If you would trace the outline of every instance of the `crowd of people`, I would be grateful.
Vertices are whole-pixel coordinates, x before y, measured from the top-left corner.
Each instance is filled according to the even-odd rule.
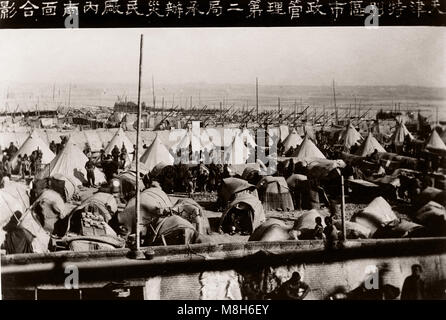
[[[30,155],[26,154],[20,155],[22,154],[17,155],[16,163],[13,168],[12,161],[13,157],[16,156],[18,149],[12,141],[9,147],[1,152],[2,156],[1,160],[0,173],[0,177],[7,176],[9,179],[13,173],[17,173],[21,179],[30,178],[35,175],[39,173],[42,168],[42,150],[38,149],[32,151]]]

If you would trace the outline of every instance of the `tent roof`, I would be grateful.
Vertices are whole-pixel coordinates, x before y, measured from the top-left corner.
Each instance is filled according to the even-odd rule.
[[[400,121],[395,131],[392,135],[391,137],[391,141],[395,144],[400,145],[404,143],[405,139],[406,136],[409,135],[409,137],[412,141],[414,139],[413,135],[412,135],[404,124],[404,123]]]
[[[115,145],[120,149],[121,149],[123,143],[127,151],[128,155],[134,151],[133,144],[126,134],[122,128],[119,128],[119,129],[113,137],[105,149],[105,154],[110,154]]]
[[[254,230],[262,223],[266,220],[264,209],[260,200],[256,196],[249,194],[242,194],[233,200],[228,206],[226,211],[222,215],[220,221],[220,225],[221,227],[228,213],[235,207],[241,204],[245,204],[251,207],[253,216],[251,216],[252,230]]]
[[[48,164],[54,159],[55,155],[49,148],[49,147],[43,140],[37,132],[32,132],[21,146],[16,154],[12,159],[12,163],[13,167],[16,163],[19,155],[24,156],[22,155],[26,154],[30,156],[32,152],[38,149],[42,150],[42,164]]]
[[[50,163],[45,166],[38,176],[40,179],[57,174],[62,174],[74,182],[77,182],[79,186],[86,182],[87,176],[85,165],[88,160],[87,156],[81,151],[79,147],[72,143],[70,138],[64,148]],[[94,172],[95,174],[95,183],[100,183],[105,182],[105,176],[97,167]]]
[[[363,142],[359,148],[356,153],[356,155],[364,157],[369,155],[373,153],[375,149],[379,152],[386,152],[386,151],[376,139],[373,135],[372,133],[369,133],[367,137]]]
[[[249,151],[245,145],[242,139],[241,135],[237,134],[238,135],[235,135],[231,144],[228,148],[225,148],[224,155],[223,163],[228,164],[245,164],[247,160],[249,155],[248,156]]]
[[[302,160],[312,158],[320,158],[324,159],[326,158],[323,154],[311,140],[307,135],[299,147],[292,156],[298,159],[298,160]]]
[[[446,150],[446,146],[442,139],[440,137],[436,130],[434,129],[431,134],[427,142],[426,147],[427,148],[439,150]]]
[[[162,163],[167,164],[165,165],[170,165],[174,164],[174,159],[165,145],[161,141],[157,134],[155,139],[152,143],[146,150],[139,160],[144,163],[148,170],[152,170],[157,164]]]
[[[355,129],[351,123],[349,123],[347,127],[342,132],[340,138],[341,143],[342,141],[343,146],[349,149],[356,144],[357,144],[363,139],[359,132]]]
[[[284,147],[284,151],[287,152],[291,147],[295,148],[301,144],[303,140],[300,135],[299,135],[295,129],[293,129],[291,133],[284,139],[283,143]]]

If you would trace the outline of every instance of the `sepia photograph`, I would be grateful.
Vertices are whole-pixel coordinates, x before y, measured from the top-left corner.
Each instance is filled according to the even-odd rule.
[[[1,299],[7,300],[442,300],[446,298],[446,29],[442,27],[416,26],[405,27],[141,28],[0,29],[0,187]],[[180,304],[177,315],[244,314],[238,305],[224,307],[219,311]],[[247,313],[267,316],[269,305],[259,305]]]

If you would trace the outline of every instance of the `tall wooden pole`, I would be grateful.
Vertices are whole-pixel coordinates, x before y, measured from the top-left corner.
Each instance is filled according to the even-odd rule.
[[[141,222],[140,211],[140,179],[139,156],[140,134],[141,110],[141,105],[140,101],[141,91],[142,66],[143,60],[143,36],[141,33],[140,42],[140,52],[139,67],[138,90],[138,95],[137,102],[138,106],[137,119],[137,124],[136,147],[135,153],[136,169],[136,208],[135,206],[136,214],[136,251],[138,252],[140,249],[140,226]]]
[[[341,215],[342,233],[341,240],[346,240],[346,235],[345,216],[345,203],[344,184],[344,178],[341,173]]]

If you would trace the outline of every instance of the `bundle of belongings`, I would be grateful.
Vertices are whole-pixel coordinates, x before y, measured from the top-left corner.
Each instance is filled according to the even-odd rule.
[[[375,238],[394,238],[417,237],[425,236],[425,228],[418,224],[405,220],[399,219],[393,211],[391,207],[385,199],[381,197],[377,197],[365,208],[352,216],[351,221],[357,223],[370,230],[370,234]]]
[[[204,214],[203,209],[195,200],[188,198],[181,198],[174,204],[172,208],[172,212],[190,222],[194,227],[200,234],[211,234],[211,230],[210,225],[208,218]]]
[[[117,211],[117,202],[111,194],[96,193],[82,202],[80,205],[74,208],[69,215],[58,221],[54,228],[52,245],[54,250],[58,250],[69,249],[73,251],[83,251],[106,250],[124,247],[125,243],[123,239],[119,238],[115,232],[108,223]]]
[[[176,245],[205,242],[205,235],[199,232],[209,233],[209,224],[202,214],[201,207],[193,201],[180,201],[173,205],[170,199],[164,191],[157,187],[144,190],[141,194],[141,220],[143,225],[141,229],[141,236],[144,241],[144,245]],[[135,198],[132,198],[122,212],[118,213],[117,218],[119,225],[120,234],[131,242],[132,238],[128,236],[136,234]],[[174,214],[179,213],[180,215]]]
[[[257,198],[259,197],[257,191],[256,186],[249,183],[245,180],[237,178],[229,177],[224,179],[218,192],[218,196],[217,203],[222,209],[226,209],[229,202],[233,201],[236,197],[246,194],[250,194]]]
[[[267,176],[263,177],[257,185],[259,196],[263,204],[265,211],[276,210],[289,211],[293,211],[294,209],[293,199],[289,189],[286,181],[284,177],[275,177]]]
[[[265,221],[265,213],[262,204],[258,198],[254,195],[245,193],[238,196],[230,203],[225,211],[224,211],[220,220],[219,231],[223,233],[247,235],[252,233],[259,225]]]
[[[63,201],[67,202],[73,199],[76,195],[77,190],[76,183],[69,178],[61,174],[58,173],[48,177],[41,179],[36,179],[33,183],[32,188],[30,192],[30,199],[32,203],[40,196],[45,189],[50,189],[55,191],[62,197]]]

